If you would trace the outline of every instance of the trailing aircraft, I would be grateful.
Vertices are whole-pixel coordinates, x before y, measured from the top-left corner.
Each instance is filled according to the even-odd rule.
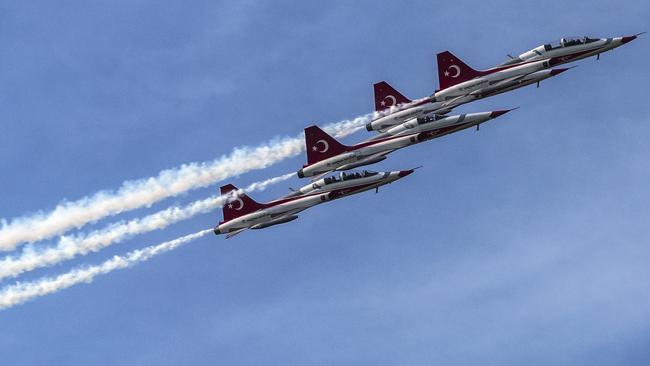
[[[407,132],[391,134],[384,134],[377,138],[373,138],[357,144],[349,146],[342,144],[315,125],[305,129],[305,142],[308,162],[297,173],[299,178],[318,176],[334,171],[341,171],[376,163],[385,159],[387,155],[396,150],[436,138],[475,126],[509,112],[511,110],[500,110],[496,111],[465,114],[456,116],[442,117],[419,118],[405,123],[413,123],[412,127],[406,128]]]
[[[296,191],[289,195],[267,203],[258,203],[247,195],[238,191],[236,187],[231,184],[221,186],[221,195],[230,195],[227,203],[223,207],[223,219],[214,229],[215,234],[226,234],[227,239],[247,229],[261,229],[292,221],[298,218],[297,214],[313,206],[336,199],[374,189],[378,191],[379,187],[396,181],[414,172],[415,169],[386,172],[356,172],[348,173],[342,172],[338,176],[328,177],[308,185]]]

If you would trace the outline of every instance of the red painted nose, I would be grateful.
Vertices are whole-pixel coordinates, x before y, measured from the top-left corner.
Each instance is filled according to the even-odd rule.
[[[566,71],[570,69],[568,68],[556,68],[558,69],[553,69],[550,71],[550,75],[553,76],[557,75]]]
[[[496,118],[500,116],[513,110],[515,109],[511,109],[509,110],[502,110],[492,111],[490,115],[490,118]]]
[[[626,36],[622,37],[621,43],[624,44],[629,42],[637,38],[637,36],[635,35],[631,36]]]
[[[398,173],[398,176],[401,178],[413,173],[414,171],[414,169],[409,169],[411,170],[403,170]]]

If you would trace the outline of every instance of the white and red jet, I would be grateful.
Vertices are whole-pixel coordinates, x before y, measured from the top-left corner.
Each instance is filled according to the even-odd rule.
[[[437,55],[440,89],[435,92],[434,97],[439,101],[446,100],[465,103],[513,90],[532,84],[536,84],[550,77],[560,74],[569,69],[565,68],[550,69],[550,67],[557,65],[559,61],[547,59],[503,66],[479,71],[473,69],[449,51],[445,51]]]
[[[308,195],[333,191],[337,191],[340,194],[344,194],[350,189],[358,186],[367,185],[369,189],[376,188],[378,193],[378,183],[386,184],[392,182],[382,183],[392,177],[399,176],[400,172],[404,174],[409,171],[379,172],[364,170],[362,171],[341,172],[338,174],[329,176],[322,178],[304,186],[297,190],[292,190],[290,194],[284,197],[292,197]]]
[[[305,140],[308,162],[296,173],[300,178],[317,176],[333,171],[341,171],[376,163],[385,159],[387,155],[396,150],[436,138],[475,126],[506,113],[511,110],[501,110],[489,112],[474,113],[445,117],[418,118],[413,120],[413,126],[405,127],[405,131],[386,132],[378,137],[350,146],[344,145],[316,126],[311,126],[305,129]],[[412,123],[408,122],[402,125]]]
[[[365,126],[368,131],[382,131],[395,125],[400,124],[408,120],[432,114],[445,114],[451,111],[455,106],[460,105],[450,101],[436,102],[434,96],[427,97],[415,100],[411,100],[392,87],[384,80],[373,85],[375,102],[375,114],[372,121]]]
[[[245,194],[238,194],[236,187],[230,184],[221,187],[221,195],[233,194],[228,203],[223,206],[223,220],[214,229],[215,234],[227,234],[226,239],[248,229],[260,229],[289,222],[298,218],[297,214],[308,208],[328,201],[374,189],[378,190],[379,187],[393,182],[413,173],[414,169],[400,171],[384,172],[357,172],[347,173],[343,172],[338,176],[328,177],[312,183],[289,195],[267,203],[258,203]]]
[[[606,38],[574,37],[562,38],[557,42],[542,45],[523,53],[517,57],[509,56],[511,58],[499,66],[504,66],[544,59],[554,58],[561,63],[565,63],[575,61],[593,56],[599,58],[600,54],[618,47],[635,39],[644,32],[629,36]]]
[[[586,37],[562,38],[558,43],[542,45],[509,60],[498,66],[484,70],[475,70],[449,51],[437,54],[439,89],[431,96],[412,101],[383,81],[374,85],[375,103],[375,115],[372,121],[366,125],[366,130],[383,132],[392,127],[405,122],[410,119],[435,114],[447,114],[454,108],[463,104],[523,87],[532,84],[537,84],[546,79],[564,72],[567,68],[550,69],[552,67],[593,56],[599,57],[601,53],[614,49],[635,39],[638,35],[609,38],[594,38]]]
[[[502,93],[532,84],[537,84],[546,79],[564,72],[567,68],[549,69],[552,63],[546,60],[523,65],[513,65],[499,69],[492,73],[473,70],[448,51],[438,54],[438,67],[441,89],[429,97],[411,101],[384,81],[374,85],[376,113],[374,119],[365,126],[368,131],[384,132],[395,126],[416,118],[434,115],[443,115],[448,113],[454,108],[473,101]],[[391,107],[385,110],[385,105]]]
[[[433,96],[436,102],[457,100],[459,98],[473,98],[477,99],[497,94],[527,85],[532,84],[567,70],[563,69],[548,70],[552,67],[592,56],[598,56],[602,53],[611,50],[635,39],[638,35],[631,36],[599,39],[586,37],[576,38],[564,38],[556,45],[546,44],[536,48],[495,67],[485,70],[475,70],[448,51],[437,54],[438,73],[440,88]]]

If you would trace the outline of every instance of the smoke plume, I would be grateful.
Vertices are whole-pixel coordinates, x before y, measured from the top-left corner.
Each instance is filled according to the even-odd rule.
[[[157,176],[133,181],[125,181],[117,191],[102,191],[75,201],[61,203],[49,212],[39,212],[7,221],[3,219],[0,226],[0,250],[5,251],[13,250],[20,244],[33,242],[50,238],[74,228],[78,228],[106,217],[142,207],[147,207],[166,198],[178,195],[193,189],[209,186],[217,182],[252,170],[265,168],[284,159],[298,155],[304,148],[304,138],[302,134],[292,138],[275,139],[270,142],[253,148],[247,147],[237,148],[230,154],[209,162],[185,164],[180,167],[161,171]],[[324,128],[336,137],[346,136],[362,128],[372,115],[368,115],[328,125]]]

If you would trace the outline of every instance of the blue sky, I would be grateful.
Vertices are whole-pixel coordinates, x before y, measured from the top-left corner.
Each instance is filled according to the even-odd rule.
[[[468,364],[646,365],[650,356],[650,226],[649,162],[648,39],[642,38],[543,83],[541,88],[530,87],[458,108],[463,112],[522,107],[474,131],[465,131],[396,153],[373,169],[393,170],[424,165],[417,173],[374,194],[366,193],[309,210],[291,224],[242,234],[229,241],[211,235],[147,262],[0,312],[0,352],[4,363],[14,365],[71,364],[113,365],[242,364]],[[572,35],[619,36],[647,30],[650,7],[645,1],[576,3],[466,2],[251,2],[247,1],[6,2],[0,6],[0,164],[1,218],[10,219],[77,198],[192,161],[209,161],[242,145],[254,146],[277,136],[294,136],[307,125],[333,122],[367,113],[373,107],[371,83],[384,79],[411,98],[429,95],[437,86],[434,55],[448,49],[476,68],[487,68],[536,45]],[[216,211],[113,246],[100,252],[21,276],[21,282],[51,275],[213,226],[222,216]],[[299,169],[306,159],[302,156],[230,180],[238,186]],[[219,184],[119,216],[134,218],[175,203],[186,203],[215,193]],[[260,201],[272,199],[301,184],[297,178],[252,195]],[[365,130],[343,140],[350,143],[366,138]],[[115,217],[83,229],[102,227]]]

